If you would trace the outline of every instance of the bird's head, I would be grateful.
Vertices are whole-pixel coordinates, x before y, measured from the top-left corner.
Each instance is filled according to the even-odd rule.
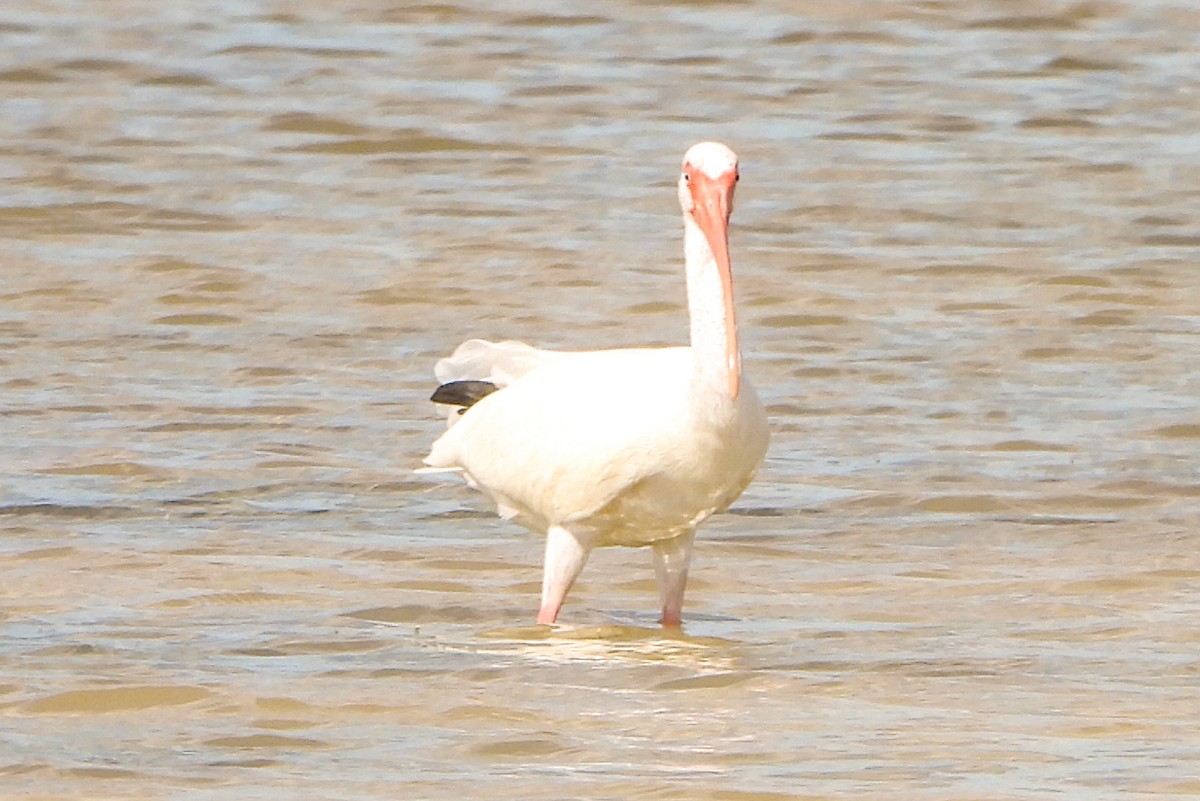
[[[693,216],[699,222],[706,218],[726,224],[732,211],[734,191],[738,180],[738,157],[727,145],[715,142],[701,142],[689,148],[684,157],[682,172],[678,183],[680,203],[685,213]]]
[[[737,155],[723,143],[703,142],[690,147],[684,157],[682,172],[678,187],[679,198],[686,219],[701,231],[711,253],[721,282],[724,307],[724,323],[726,334],[726,358],[729,375],[729,393],[735,399],[739,394],[740,370],[740,353],[738,347],[733,299],[732,276],[728,240],[728,223],[733,207],[734,194],[739,175]]]

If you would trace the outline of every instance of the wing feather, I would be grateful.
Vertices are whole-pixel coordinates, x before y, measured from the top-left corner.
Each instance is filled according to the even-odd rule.
[[[564,354],[538,349],[518,341],[493,342],[480,339],[472,339],[461,344],[452,355],[439,360],[435,365],[434,371],[439,383],[444,384],[464,380],[486,381],[501,387],[507,386],[536,368],[560,358]]]

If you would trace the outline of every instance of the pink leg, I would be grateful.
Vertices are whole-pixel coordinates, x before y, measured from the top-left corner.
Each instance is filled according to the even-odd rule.
[[[653,544],[654,562],[662,607],[661,624],[666,627],[679,627],[681,623],[681,615],[694,536],[694,529],[672,539],[660,541]]]
[[[551,526],[547,534],[541,602],[537,617],[537,624],[550,624],[555,622],[567,594],[584,567],[591,548],[591,537],[585,534],[574,533],[560,526]]]

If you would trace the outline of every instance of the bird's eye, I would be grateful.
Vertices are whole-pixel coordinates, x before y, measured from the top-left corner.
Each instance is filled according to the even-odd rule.
[[[686,171],[684,171],[682,176],[685,183],[690,183],[690,173]]]
[[[739,173],[735,173],[735,182],[741,181],[740,180],[740,171]]]

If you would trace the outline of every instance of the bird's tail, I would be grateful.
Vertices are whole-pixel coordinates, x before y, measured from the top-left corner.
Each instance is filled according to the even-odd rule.
[[[560,354],[538,349],[518,341],[493,342],[479,339],[471,339],[459,345],[451,356],[443,358],[436,363],[434,371],[440,384],[467,380],[488,382],[501,389],[534,369],[556,358]]]

